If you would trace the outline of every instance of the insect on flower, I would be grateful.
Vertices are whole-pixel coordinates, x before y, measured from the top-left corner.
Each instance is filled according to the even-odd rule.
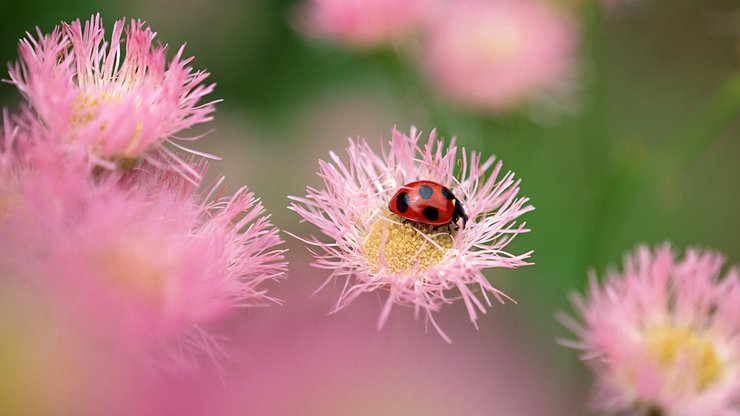
[[[332,271],[326,282],[343,279],[343,290],[333,311],[339,311],[365,292],[386,292],[387,297],[378,322],[379,329],[384,325],[394,305],[412,307],[416,316],[423,314],[445,340],[449,340],[432,316],[445,305],[461,300],[465,305],[471,321],[475,325],[480,313],[485,313],[495,300],[502,302],[509,298],[491,284],[482,271],[489,268],[515,268],[526,265],[531,252],[516,254],[507,252],[506,247],[517,235],[528,231],[524,223],[519,223],[519,217],[533,208],[519,192],[519,180],[510,172],[504,172],[502,163],[475,152],[460,151],[453,139],[446,143],[438,139],[434,130],[425,141],[413,127],[409,136],[394,130],[388,144],[379,155],[363,140],[351,141],[346,151],[350,160],[344,161],[332,151],[330,161],[320,161],[319,175],[324,181],[324,188],[308,188],[306,197],[290,197],[293,201],[290,208],[307,221],[317,226],[325,237],[298,238],[312,247],[315,267]],[[448,230],[439,228],[460,219],[463,226]]]
[[[463,229],[469,219],[461,203],[448,188],[438,183],[427,180],[411,182],[401,187],[391,199],[389,203],[389,209],[398,216],[415,222],[437,226],[442,226],[457,222],[459,218],[463,220]]]

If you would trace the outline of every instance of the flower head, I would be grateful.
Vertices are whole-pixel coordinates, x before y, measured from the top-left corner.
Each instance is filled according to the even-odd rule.
[[[425,69],[434,87],[443,95],[463,105],[482,111],[495,113],[510,110],[532,101],[536,101],[551,92],[567,91],[574,73],[577,39],[575,25],[565,16],[545,3],[531,0],[466,0],[449,2],[438,11],[439,16],[427,31],[424,49]]]
[[[631,412],[635,414],[692,415],[724,415],[737,414],[737,405],[740,398],[740,276],[736,268],[730,269],[724,277],[720,277],[724,259],[720,253],[689,248],[682,259],[678,259],[667,245],[652,251],[643,245],[625,259],[623,273],[611,269],[602,285],[592,274],[587,296],[573,295],[573,302],[582,319],[582,324],[565,317],[564,322],[575,332],[579,339],[568,344],[582,351],[582,357],[590,366],[596,378],[596,389],[593,405],[597,410],[609,412]]]
[[[302,240],[316,247],[314,266],[332,271],[330,278],[346,279],[346,284],[334,311],[341,309],[361,294],[383,289],[389,292],[378,326],[382,326],[394,304],[414,307],[417,313],[423,311],[442,336],[447,338],[434,321],[432,314],[446,304],[461,298],[466,306],[471,320],[475,325],[479,311],[485,313],[486,305],[491,306],[489,293],[502,302],[505,295],[491,285],[482,273],[483,269],[495,267],[515,268],[524,265],[530,254],[512,255],[503,250],[517,234],[527,231],[523,224],[516,224],[518,217],[533,208],[527,204],[528,199],[519,195],[519,183],[510,171],[502,175],[502,164],[490,158],[483,161],[479,153],[463,151],[457,178],[455,174],[458,150],[453,141],[448,148],[431,133],[426,143],[419,143],[421,135],[412,129],[410,137],[394,130],[388,147],[378,156],[364,140],[351,141],[347,150],[349,160],[348,165],[332,152],[330,162],[320,161],[320,176],[324,182],[324,189],[307,188],[307,197],[290,197],[294,202],[289,206],[305,220],[317,226],[329,241],[313,238]],[[467,212],[469,219],[465,227],[435,227],[404,220],[389,211],[389,201],[400,186],[422,179],[437,182],[451,189]],[[483,300],[479,299],[474,293],[479,287]]]
[[[164,47],[153,45],[154,33],[139,21],[115,23],[109,45],[105,39],[100,17],[95,15],[83,28],[79,20],[56,28],[51,34],[21,40],[21,60],[10,69],[11,79],[29,101],[20,116],[11,118],[4,112],[0,143],[0,274],[37,288],[44,303],[79,325],[95,346],[106,345],[116,356],[142,358],[145,363],[176,369],[197,363],[199,353],[205,352],[212,356],[219,351],[213,334],[215,326],[243,307],[262,305],[276,301],[267,295],[264,282],[284,275],[283,251],[275,247],[282,242],[255,196],[242,187],[232,197],[213,196],[221,182],[217,183],[202,203],[198,190],[206,163],[192,156],[181,158],[166,146],[177,132],[210,119],[213,103],[197,104],[213,87],[201,84],[208,74],[191,71],[181,49],[168,65]]]
[[[284,275],[283,251],[275,248],[281,241],[259,202],[244,187],[230,197],[208,195],[205,202],[200,202],[194,185],[176,173],[156,170],[93,178],[83,169],[58,169],[35,165],[28,169],[18,169],[13,190],[16,202],[5,212],[9,220],[0,222],[0,268],[25,274],[40,287],[47,288],[69,312],[126,354],[137,356],[167,368],[183,368],[196,363],[200,352],[212,355],[219,350],[211,331],[213,325],[233,315],[242,307],[264,305],[275,301],[265,292],[264,283]]]
[[[154,199],[149,193],[129,195],[124,199],[117,195],[91,206],[83,221],[70,231],[72,244],[55,243],[50,263],[57,270],[67,270],[82,286],[100,288],[95,307],[114,308],[111,315],[121,330],[129,336],[134,346],[141,342],[144,350],[178,359],[190,359],[189,354],[200,349],[211,353],[215,344],[206,329],[212,323],[233,314],[236,309],[247,306],[258,306],[273,302],[264,288],[265,281],[278,278],[283,275],[285,267],[281,250],[274,249],[281,241],[254,195],[243,188],[230,197],[220,197],[211,202],[200,204],[187,194],[159,192]],[[125,319],[119,320],[121,310],[125,311]]]
[[[39,29],[35,38],[31,34],[20,42],[20,60],[10,67],[10,80],[17,86],[41,121],[57,140],[69,148],[84,150],[92,161],[101,166],[129,165],[139,159],[151,160],[153,155],[166,162],[170,168],[184,172],[193,173],[189,167],[167,144],[180,149],[185,149],[173,141],[177,133],[210,120],[215,102],[199,103],[201,99],[213,90],[214,84],[203,85],[209,73],[190,69],[188,65],[193,58],[183,58],[183,46],[167,63],[166,46],[154,45],[155,33],[141,21],[133,20],[126,26],[124,18],[115,22],[110,40],[106,40],[101,17],[97,14],[83,24],[78,20],[55,28],[51,34],[43,34]]]
[[[400,40],[418,28],[430,0],[308,0],[307,4],[303,6],[302,15],[299,24],[303,31],[314,37],[332,40],[355,48],[364,49],[374,48],[387,45]]]
[[[11,117],[4,111],[3,116],[3,125],[0,131],[0,236],[0,266],[6,262],[28,257],[34,253],[46,252],[41,247],[46,241],[46,226],[69,215],[80,203],[80,199],[95,186],[87,163],[75,153],[67,154],[55,143],[46,137],[45,132],[38,123],[30,122],[22,117]]]

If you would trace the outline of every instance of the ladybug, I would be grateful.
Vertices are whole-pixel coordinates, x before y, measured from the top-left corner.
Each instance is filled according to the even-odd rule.
[[[436,226],[441,226],[456,222],[461,217],[464,228],[468,218],[461,203],[448,188],[438,183],[426,179],[409,183],[399,188],[389,202],[390,211],[405,219],[420,223]]]

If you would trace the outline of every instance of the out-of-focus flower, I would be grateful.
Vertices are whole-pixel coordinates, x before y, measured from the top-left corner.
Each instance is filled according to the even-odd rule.
[[[513,415],[542,416],[583,414],[582,397],[573,395],[579,387],[573,383],[557,383],[559,369],[552,365],[558,351],[551,349],[547,342],[533,342],[538,336],[532,329],[513,318],[521,312],[513,308],[501,309],[496,319],[479,322],[485,330],[471,335],[465,325],[450,325],[449,331],[455,342],[455,348],[430,340],[409,316],[394,316],[385,331],[378,333],[372,326],[358,323],[370,323],[377,308],[377,301],[372,295],[359,299],[341,314],[326,318],[324,303],[332,296],[328,293],[319,293],[306,302],[287,302],[283,307],[264,311],[251,317],[249,326],[240,326],[239,332],[231,334],[230,346],[245,353],[236,358],[226,374],[220,375],[211,367],[205,366],[179,383],[165,383],[146,393],[162,406],[145,414],[157,415],[296,415],[356,416],[379,415],[432,416],[464,415],[469,416]],[[302,299],[323,274],[321,270],[309,267],[309,259],[297,252],[291,263],[302,274],[290,284],[279,286],[281,296],[286,299]],[[464,311],[454,309],[444,318],[458,322],[465,319]],[[311,383],[306,382],[306,374],[311,374]]]
[[[47,226],[63,219],[70,220],[73,211],[77,210],[86,194],[95,189],[94,181],[87,163],[79,153],[67,152],[44,135],[45,131],[38,123],[29,123],[23,118],[12,118],[4,111],[2,129],[0,129],[0,236],[0,269],[9,262],[18,266],[20,260],[26,261],[35,256],[47,252]]]
[[[215,198],[213,202],[199,203],[182,179],[157,178],[150,184],[136,185],[125,191],[115,187],[90,193],[77,215],[47,229],[49,243],[44,261],[38,265],[38,279],[53,287],[60,284],[57,290],[94,325],[99,325],[129,352],[146,352],[158,365],[182,367],[196,362],[197,354],[204,351],[211,356],[218,352],[218,345],[208,331],[208,325],[226,318],[238,308],[263,305],[272,301],[264,289],[264,282],[284,275],[283,252],[274,248],[281,243],[277,230],[270,223],[260,203],[244,187],[230,197]]]
[[[348,149],[349,163],[345,164],[335,153],[331,152],[331,162],[320,161],[320,176],[324,182],[324,189],[307,188],[307,197],[292,197],[291,209],[319,228],[329,241],[313,237],[302,241],[317,247],[315,267],[332,270],[329,280],[336,278],[345,279],[344,289],[334,310],[339,310],[363,293],[384,289],[389,293],[378,323],[381,328],[394,304],[414,307],[417,314],[422,311],[444,338],[450,341],[435,322],[432,314],[446,304],[461,298],[466,306],[471,320],[475,325],[479,311],[484,313],[491,304],[489,293],[503,303],[505,295],[491,285],[482,273],[483,269],[495,267],[515,268],[526,264],[530,253],[515,255],[505,251],[506,245],[517,235],[528,230],[516,222],[520,215],[533,209],[524,197],[519,197],[519,183],[510,171],[501,177],[502,164],[491,158],[482,161],[480,154],[463,152],[457,178],[455,174],[458,152],[453,140],[448,148],[432,132],[426,144],[419,145],[420,135],[413,128],[409,137],[394,130],[388,147],[380,155],[376,154],[364,140],[350,141]],[[421,179],[432,180],[451,188],[469,215],[467,226],[460,228],[434,227],[407,221],[391,213],[388,208],[389,201],[400,186]],[[475,295],[475,289],[480,289],[483,301]]]
[[[183,172],[194,173],[172,147],[187,150],[172,139],[191,140],[196,138],[174,137],[177,133],[210,120],[215,101],[200,103],[201,99],[212,91],[214,85],[203,84],[209,73],[201,71],[193,71],[188,65],[193,58],[182,58],[183,46],[179,49],[170,62],[166,61],[166,47],[153,45],[155,33],[142,22],[134,20],[126,27],[124,18],[115,23],[110,40],[106,40],[101,17],[97,14],[83,24],[78,20],[55,28],[51,34],[44,34],[38,29],[36,38],[30,35],[20,43],[20,60],[9,68],[10,79],[18,88],[46,128],[53,133],[54,138],[70,148],[82,148],[95,164],[110,167],[120,164],[128,165],[140,159],[164,161],[171,168]]]
[[[554,93],[563,95],[572,87],[576,65],[575,56],[577,44],[576,27],[569,17],[545,3],[531,0],[466,0],[445,2],[427,31],[423,53],[424,66],[434,90],[460,104],[480,111],[497,113],[511,110],[533,101],[543,101],[546,96]]]
[[[211,355],[218,351],[208,327],[234,313],[237,308],[265,304],[272,301],[263,288],[265,281],[280,277],[285,270],[278,232],[270,223],[260,203],[244,187],[228,198],[207,196],[204,203],[198,202],[197,187],[175,172],[159,171],[151,166],[103,176],[92,175],[83,160],[52,153],[59,147],[21,126],[16,126],[6,118],[0,142],[0,266],[0,272],[24,276],[26,280],[46,289],[74,316],[126,353],[152,359],[158,365],[181,368],[195,362],[196,355],[204,350]]]
[[[334,41],[354,48],[367,49],[388,45],[401,40],[418,29],[424,18],[429,7],[429,3],[438,0],[308,0],[301,10],[298,25],[303,32],[313,37]]]
[[[592,274],[587,296],[573,295],[573,303],[584,323],[564,317],[563,321],[575,332],[579,340],[566,343],[582,351],[582,357],[590,366],[596,378],[593,406],[598,411],[690,416],[695,415],[737,415],[740,396],[740,275],[735,267],[720,278],[724,257],[717,252],[688,249],[682,259],[677,259],[667,244],[652,251],[647,246],[626,257],[623,273],[614,270],[608,271],[606,281],[601,285]]]

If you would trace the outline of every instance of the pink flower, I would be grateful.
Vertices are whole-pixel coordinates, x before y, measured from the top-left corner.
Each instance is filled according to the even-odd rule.
[[[455,341],[454,349],[441,342],[431,342],[407,315],[394,317],[390,330],[379,333],[370,325],[359,324],[377,311],[377,300],[374,295],[361,298],[339,316],[326,317],[320,300],[328,298],[328,293],[320,293],[311,302],[289,302],[283,307],[264,311],[239,333],[232,334],[232,344],[245,353],[243,359],[237,360],[221,378],[208,366],[179,383],[164,383],[147,394],[161,407],[139,414],[154,415],[196,415],[243,416],[247,415],[406,416],[541,416],[582,415],[580,403],[574,402],[575,383],[552,383],[558,376],[558,367],[551,364],[557,353],[546,343],[531,341],[538,338],[531,326],[518,324],[514,318],[522,312],[511,308],[499,311],[498,319],[480,323],[486,330],[472,335],[465,325],[450,326],[449,330]],[[291,263],[296,269],[305,271],[289,285],[283,285],[287,298],[302,297],[322,271],[308,267],[308,260],[297,252]],[[449,310],[449,318],[455,322],[465,317],[461,310]]]
[[[627,412],[631,414],[696,415],[738,415],[740,395],[740,276],[734,267],[720,277],[724,259],[720,253],[689,248],[682,259],[677,259],[668,245],[653,250],[643,246],[625,258],[623,274],[611,269],[602,285],[593,274],[587,296],[573,295],[573,303],[584,323],[579,323],[566,317],[564,321],[580,339],[567,344],[582,351],[582,357],[590,366],[596,379],[593,408],[606,412]]]
[[[48,271],[72,277],[68,283],[75,291],[70,295],[81,297],[99,314],[107,318],[104,324],[122,334],[121,338],[135,350],[149,351],[166,364],[172,359],[179,364],[188,364],[192,359],[191,355],[202,350],[212,355],[218,351],[217,345],[207,330],[209,324],[219,321],[243,307],[264,305],[275,300],[267,296],[264,286],[265,281],[278,278],[283,275],[285,267],[281,250],[274,249],[281,242],[277,231],[269,222],[262,207],[246,189],[242,188],[232,196],[201,204],[175,190],[158,190],[155,196],[151,190],[122,194],[115,192],[91,202],[82,219],[65,231],[57,230],[55,236],[60,238],[52,244]]]
[[[542,2],[530,0],[464,0],[447,2],[438,12],[428,30],[424,48],[425,69],[434,88],[441,94],[460,104],[482,111],[495,113],[511,110],[533,101],[544,100],[548,94],[567,91],[574,76],[577,41],[576,27],[570,18]]]
[[[38,30],[36,38],[30,35],[20,43],[20,60],[10,67],[10,80],[17,86],[53,137],[69,148],[83,148],[95,164],[110,167],[120,164],[130,165],[131,161],[161,159],[172,169],[193,174],[192,170],[172,148],[185,149],[173,140],[193,140],[197,138],[182,138],[175,135],[198,124],[210,121],[215,102],[198,103],[213,90],[214,84],[203,85],[209,73],[190,69],[188,65],[193,58],[182,58],[183,46],[170,61],[166,62],[166,47],[153,45],[155,33],[140,21],[132,20],[127,28],[124,19],[115,22],[110,40],[106,40],[101,17],[96,14],[82,26],[79,20],[56,28],[47,35]]]
[[[307,188],[307,197],[292,197],[291,209],[319,228],[326,238],[322,240],[314,237],[301,240],[315,247],[315,267],[331,270],[329,280],[336,278],[345,280],[344,288],[334,311],[342,309],[361,294],[378,290],[388,291],[388,295],[377,326],[382,326],[394,304],[413,307],[416,313],[423,312],[443,337],[449,340],[435,322],[432,315],[444,305],[462,298],[471,320],[475,325],[479,313],[486,313],[486,305],[491,306],[490,294],[503,303],[505,295],[491,285],[482,273],[483,269],[495,267],[515,268],[524,265],[531,253],[516,255],[505,252],[505,247],[517,234],[528,231],[523,224],[515,224],[519,216],[533,209],[524,197],[518,197],[519,183],[510,171],[501,176],[502,164],[491,158],[482,161],[480,153],[462,151],[459,178],[455,176],[458,152],[453,140],[446,148],[433,131],[425,144],[419,145],[420,136],[413,127],[409,137],[393,129],[390,145],[377,155],[364,140],[350,141],[348,149],[349,163],[345,164],[336,154],[331,153],[331,162],[320,161],[319,175],[324,181],[324,189]],[[433,227],[405,221],[388,210],[389,201],[400,186],[421,179],[432,180],[450,188],[467,211],[470,220],[464,228]],[[473,292],[479,288],[484,299],[479,299]]]
[[[44,131],[38,123],[29,123],[25,118],[12,118],[4,111],[3,124],[0,133],[0,237],[0,268],[5,264],[29,259],[32,255],[46,252],[45,246],[48,242],[46,226],[67,217],[81,202],[81,198],[94,188],[94,179],[90,174],[89,166],[80,154],[67,153],[55,143],[47,138]]]
[[[374,48],[391,44],[401,40],[416,30],[424,17],[430,1],[437,0],[308,0],[301,11],[299,26],[304,32],[314,37],[332,40],[356,48],[363,49]]]
[[[200,203],[193,184],[174,172],[129,170],[126,175],[91,176],[85,165],[60,158],[48,161],[19,162],[1,173],[12,179],[0,186],[0,204],[6,207],[0,220],[0,269],[28,277],[37,286],[46,288],[71,315],[125,354],[168,368],[185,368],[196,363],[200,352],[214,357],[220,352],[211,328],[241,308],[268,304],[275,301],[265,293],[264,283],[284,275],[283,251],[275,248],[281,241],[259,202],[244,187],[230,197],[213,196],[215,189]],[[11,134],[13,138],[24,141],[26,136]]]

